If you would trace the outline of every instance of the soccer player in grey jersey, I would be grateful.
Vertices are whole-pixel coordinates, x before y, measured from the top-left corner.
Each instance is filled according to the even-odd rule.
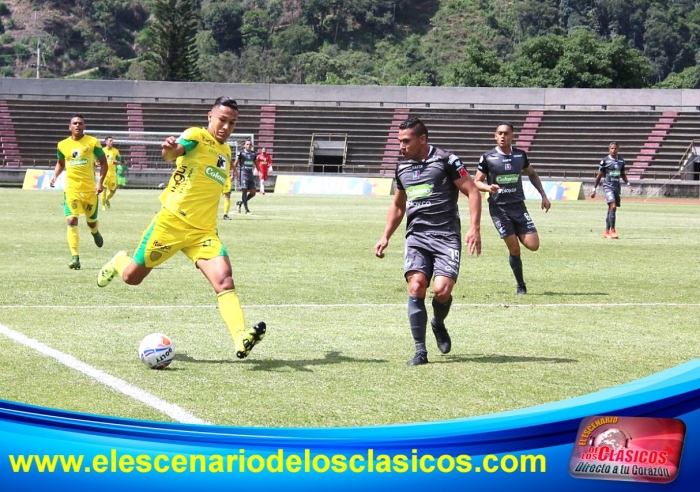
[[[621,189],[620,178],[626,183],[630,191],[633,191],[632,185],[627,178],[625,171],[625,160],[619,157],[618,158],[619,146],[617,142],[611,142],[608,147],[609,155],[600,161],[600,163],[591,194],[591,198],[595,198],[597,188],[602,177],[603,178],[605,199],[608,205],[608,212],[606,216],[606,227],[604,235],[604,239],[618,239],[619,235],[617,234],[615,226],[616,220],[616,210],[620,205],[620,195]]]
[[[253,171],[256,167],[256,159],[257,155],[253,150],[252,143],[249,139],[244,142],[244,149],[239,152],[233,167],[237,166],[240,171],[240,186],[242,193],[241,200],[236,203],[238,209],[238,213],[241,213],[241,206],[245,208],[246,214],[251,214],[247,203],[256,195],[256,185]]]
[[[470,255],[481,252],[480,222],[481,212],[481,196],[461,161],[458,157],[428,144],[428,130],[419,118],[409,118],[399,125],[398,139],[403,160],[398,163],[395,175],[397,188],[389,210],[383,235],[374,247],[375,256],[382,259],[390,238],[407,215],[404,263],[404,276],[408,284],[408,318],[416,349],[415,357],[407,362],[410,366],[428,364],[426,343],[427,311],[425,304],[426,293],[432,278],[434,297],[432,302],[433,314],[431,325],[439,349],[444,355],[451,350],[451,340],[444,323],[449,312],[452,300],[451,294],[459,273],[461,248],[460,220],[457,202],[460,190],[469,198],[470,226],[464,240]]]
[[[536,251],[539,247],[539,237],[533,221],[526,208],[521,175],[526,174],[542,197],[541,208],[547,211],[552,207],[545,193],[539,177],[531,165],[525,152],[512,146],[513,126],[508,122],[503,122],[498,125],[495,133],[496,147],[482,155],[477,168],[475,182],[478,189],[489,193],[489,211],[495,226],[510,252],[509,262],[517,283],[517,295],[527,294],[527,289],[523,275],[520,242],[529,250]]]

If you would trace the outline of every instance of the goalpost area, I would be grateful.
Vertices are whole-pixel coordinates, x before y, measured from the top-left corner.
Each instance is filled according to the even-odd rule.
[[[167,182],[174,168],[173,163],[165,162],[161,156],[161,144],[168,136],[172,136],[173,132],[151,132],[113,131],[98,130],[85,132],[99,139],[104,147],[105,138],[112,136],[115,146],[126,161],[129,170],[139,172],[127,172],[127,180],[129,188],[156,188],[161,184]],[[251,140],[255,146],[255,138],[253,134],[245,133],[232,133],[228,140],[232,155],[232,164],[246,140]]]

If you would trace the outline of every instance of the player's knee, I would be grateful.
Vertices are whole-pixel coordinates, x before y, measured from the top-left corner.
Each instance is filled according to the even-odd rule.
[[[440,287],[434,286],[434,295],[438,302],[443,303],[447,302],[451,295],[451,290],[452,290],[450,286],[444,286]]]

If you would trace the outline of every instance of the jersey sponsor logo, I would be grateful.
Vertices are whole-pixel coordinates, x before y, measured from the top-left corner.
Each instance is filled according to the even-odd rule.
[[[505,175],[500,175],[496,177],[496,183],[501,184],[510,184],[517,183],[519,178],[519,174],[503,174]]]
[[[155,239],[152,243],[153,248],[163,251],[169,251],[173,248],[172,247],[171,245],[167,245],[162,243]]]
[[[467,171],[464,167],[460,167],[458,170],[458,174],[463,178],[468,176],[468,172]]]
[[[420,201],[408,201],[407,203],[407,207],[409,208],[424,207],[428,207],[432,205],[432,202],[429,200],[424,200]]]
[[[222,185],[223,185],[226,180],[226,174],[217,168],[208,166],[205,170],[205,175],[211,179]]]
[[[500,194],[504,194],[513,193],[517,191],[517,188],[501,188],[499,191]]]
[[[621,174],[620,170],[619,169],[609,170],[609,176],[612,178],[619,178]]]
[[[187,172],[188,166],[182,165],[177,168],[172,177],[174,184],[170,191],[175,191],[182,183],[186,178],[185,172]]]
[[[69,159],[67,165],[71,167],[79,166],[83,166],[88,164],[88,159],[84,158],[71,158],[73,159]]]
[[[410,200],[427,197],[431,195],[433,190],[434,184],[422,184],[420,185],[411,186],[406,189],[407,197]]]

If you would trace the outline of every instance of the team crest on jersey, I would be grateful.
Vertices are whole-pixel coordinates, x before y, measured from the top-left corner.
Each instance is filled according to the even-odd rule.
[[[226,159],[224,156],[220,155],[218,155],[217,163],[216,167],[218,168],[225,169],[226,165]]]
[[[150,254],[150,260],[152,261],[156,261],[162,257],[163,256],[161,252],[157,251],[152,251]]]
[[[510,162],[506,162],[505,165],[505,170],[512,170],[512,166]]]
[[[413,170],[412,174],[412,178],[415,179],[419,177],[420,177],[421,173],[420,169],[415,169],[417,170]]]

